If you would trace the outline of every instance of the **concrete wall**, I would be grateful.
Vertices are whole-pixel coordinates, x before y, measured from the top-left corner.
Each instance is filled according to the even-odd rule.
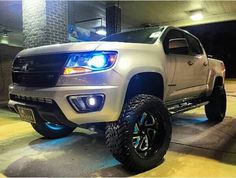
[[[19,47],[14,47],[6,45],[0,44],[0,105],[2,104],[6,104],[6,103],[8,99],[8,87],[12,80],[11,77],[11,66],[14,58],[19,51],[23,49]]]

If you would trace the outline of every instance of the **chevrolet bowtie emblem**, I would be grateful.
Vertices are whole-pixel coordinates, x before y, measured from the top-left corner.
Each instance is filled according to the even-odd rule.
[[[29,64],[28,63],[22,66],[22,71],[26,71],[24,72],[28,71],[28,68]]]

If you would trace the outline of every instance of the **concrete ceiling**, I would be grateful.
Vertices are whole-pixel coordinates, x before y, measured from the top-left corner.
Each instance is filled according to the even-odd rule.
[[[123,1],[119,3],[122,10],[122,24],[123,28],[129,28],[143,24],[147,23],[156,24],[178,26],[187,26],[208,23],[226,21],[232,20],[236,20],[236,1],[150,1],[146,2],[142,1]],[[192,21],[189,16],[189,11],[198,10],[200,9],[204,10],[203,11],[204,19],[200,21]]]
[[[103,25],[105,26],[105,8],[114,4],[121,6],[122,12],[121,10],[122,29],[132,28],[137,27],[143,24],[164,25],[169,25],[182,27],[183,26],[188,26],[216,22],[228,21],[232,20],[236,20],[236,1],[118,1],[73,1],[69,0],[69,22],[71,23],[83,20],[94,18],[103,18]],[[13,32],[9,33],[22,41],[22,14],[21,1],[4,1],[0,0],[0,32],[5,28]],[[202,9],[204,15],[204,19],[200,21],[192,21],[189,16],[189,11],[197,10]],[[94,21],[80,24],[83,28],[91,29],[100,26],[101,22],[99,21]]]
[[[169,25],[178,26],[188,26],[192,25],[216,22],[227,21],[232,20],[236,20],[236,1],[120,1],[119,4],[122,10],[122,29],[130,28],[140,26],[140,25],[149,23],[152,24]],[[70,1],[69,6],[69,20],[74,22],[88,19],[101,17],[103,20],[103,25],[105,25],[105,8],[113,4],[119,5],[117,1]],[[0,1],[0,26],[12,27],[11,31],[12,30],[16,31],[22,29],[22,18],[21,1]],[[204,19],[200,21],[192,21],[189,17],[189,11],[196,10],[199,9],[203,9]],[[87,28],[92,28],[96,27],[100,25],[100,21],[94,21],[90,22],[81,24],[81,25]]]
[[[72,2],[74,18],[73,16],[74,21],[81,21],[81,20],[99,17],[103,18],[103,23],[105,26],[105,8],[113,4],[120,5],[118,6],[123,10],[121,11],[122,15],[122,29],[137,27],[143,24],[166,25],[179,26],[177,27],[187,26],[217,22],[236,20],[236,1],[120,1],[119,3],[116,1],[90,1],[84,2],[82,1]],[[202,10],[204,16],[203,20],[199,21],[191,21],[189,12],[195,10]],[[86,28],[92,28],[96,27],[100,25],[100,21],[95,21],[91,22],[80,24],[80,25]]]

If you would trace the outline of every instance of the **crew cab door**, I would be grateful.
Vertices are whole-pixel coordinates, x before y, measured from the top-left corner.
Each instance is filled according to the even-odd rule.
[[[192,65],[193,73],[192,79],[193,83],[190,85],[193,87],[199,87],[195,89],[200,89],[198,90],[201,94],[201,90],[206,90],[207,84],[207,80],[209,71],[208,60],[206,55],[201,44],[198,39],[197,39],[193,36],[187,33],[184,34],[188,42],[189,48],[189,59],[188,63],[190,68]]]
[[[206,85],[208,73],[208,66],[207,59],[204,54],[199,42],[195,38],[180,30],[175,29],[169,31],[166,36],[164,40],[164,44],[165,52],[167,53],[168,57],[172,59],[175,58],[175,64],[174,70],[175,70],[173,78],[168,84],[168,92],[166,100],[175,100],[194,97],[200,94],[207,89],[207,85]],[[181,50],[175,51],[170,52],[168,48],[170,41],[177,39],[184,39],[187,44],[186,50]]]

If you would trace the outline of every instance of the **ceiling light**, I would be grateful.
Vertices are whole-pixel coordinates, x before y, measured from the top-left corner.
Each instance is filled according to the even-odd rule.
[[[9,37],[8,36],[8,32],[11,32],[9,30],[3,29],[2,33],[2,37],[5,38]]]
[[[107,32],[106,33],[106,28],[104,27],[100,27],[96,29],[96,34],[104,36],[106,36]]]
[[[104,19],[100,18],[92,18],[94,19],[89,19],[76,22],[76,24],[87,22],[100,20],[101,23],[100,26],[99,26],[95,28],[93,29],[95,29],[95,33],[102,36],[106,36],[107,32],[106,31],[106,27],[103,26],[103,21],[102,20]]]
[[[197,21],[202,20],[204,16],[203,15],[202,11],[193,11],[191,12],[190,13],[190,17],[193,21]]]
[[[4,35],[3,33],[2,38],[0,35],[0,43],[4,44],[8,44],[9,43],[8,39],[9,41],[8,36],[9,35]]]
[[[7,33],[3,33],[2,37],[6,38],[7,36],[8,38],[8,34]]]

